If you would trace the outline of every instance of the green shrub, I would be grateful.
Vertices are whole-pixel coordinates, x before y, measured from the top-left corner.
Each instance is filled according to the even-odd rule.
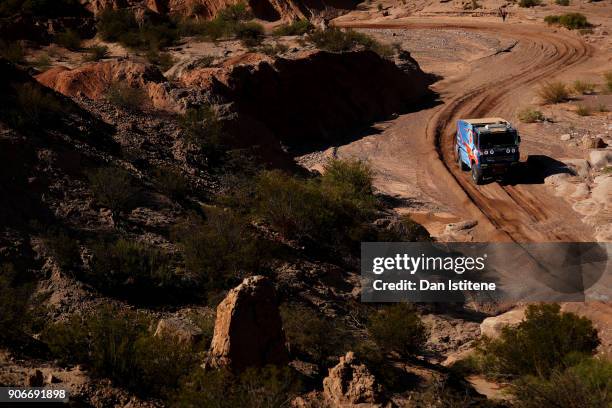
[[[188,273],[196,278],[202,287],[206,289],[219,289],[229,287],[246,274],[256,272],[260,269],[262,245],[249,229],[245,220],[238,215],[228,211],[211,208],[207,212],[205,221],[194,218],[188,220],[184,225],[179,227],[176,234],[183,251],[185,267]]]
[[[23,62],[24,58],[24,51],[22,47],[19,42],[7,42],[1,39],[0,40],[0,56],[4,58],[13,63],[18,64]]]
[[[45,237],[44,242],[50,253],[60,267],[65,271],[78,265],[81,263],[80,247],[77,241],[62,231],[52,231]]]
[[[526,377],[514,383],[511,390],[515,398],[515,405],[519,408],[538,408],[547,406],[562,407],[578,407],[591,408],[612,406],[612,363],[601,359],[589,358],[576,365],[564,370],[556,369],[548,379],[531,376]]]
[[[237,3],[229,6],[219,12],[218,16],[221,20],[238,22],[245,21],[252,19],[253,15],[248,6],[245,2],[241,1]]]
[[[186,136],[187,141],[199,147],[204,154],[208,157],[211,164],[217,164],[227,149],[222,125],[215,107],[211,105],[207,105],[197,108],[189,108],[186,112],[179,120]]]
[[[190,347],[165,338],[153,337],[149,331],[151,321],[137,312],[104,306],[82,316],[74,316],[69,320],[49,325],[42,333],[41,340],[45,342],[55,357],[66,363],[85,364],[93,376],[109,378],[114,382],[141,395],[163,397],[167,396],[177,388],[179,381],[197,366],[197,356]]]
[[[612,92],[612,71],[609,71],[603,74],[603,76],[605,81],[605,85],[608,92]]]
[[[114,214],[129,209],[137,193],[137,189],[134,185],[131,177],[128,172],[122,169],[113,167],[103,167],[89,173],[89,177],[90,185],[95,198],[98,203],[112,210]]]
[[[301,388],[296,376],[288,367],[267,366],[262,368],[250,368],[240,374],[235,374],[226,369],[216,370],[197,370],[188,378],[183,381],[181,389],[176,395],[176,406],[188,408],[230,408],[234,407],[255,408],[281,408],[288,407],[292,399],[299,393]]]
[[[590,94],[594,92],[595,90],[595,84],[591,83],[585,81],[577,80],[573,82],[573,89],[579,94]]]
[[[558,25],[562,26],[571,30],[576,29],[584,29],[588,28],[592,26],[584,15],[579,13],[569,13],[561,15],[550,15],[545,17],[544,21],[550,25]]]
[[[328,246],[335,250],[356,249],[356,245],[369,231],[368,224],[373,218],[378,204],[372,192],[370,171],[366,165],[356,162],[344,163],[339,161],[328,164],[329,174],[316,178],[305,179],[290,176],[278,171],[263,171],[253,181],[255,189],[252,203],[247,204],[253,208],[256,215],[266,221],[274,229],[290,239],[306,240],[322,247]]]
[[[561,82],[557,81],[543,84],[538,91],[538,94],[544,103],[550,104],[554,104],[564,102],[569,99],[569,92],[566,85]]]
[[[187,194],[189,187],[188,181],[181,172],[168,167],[162,167],[155,169],[154,176],[162,192],[172,198],[177,199],[183,198]]]
[[[100,13],[97,25],[98,32],[103,40],[111,42],[118,42],[127,47],[137,49],[154,50],[158,50],[173,44],[179,39],[179,31],[175,25],[169,21],[146,21],[145,24],[139,25],[136,20],[133,13],[129,10],[123,9],[114,10],[109,8]]]
[[[127,110],[133,110],[133,111],[141,109],[147,98],[146,93],[140,88],[134,88],[123,82],[116,82],[111,84],[106,94],[107,100],[112,104]]]
[[[49,68],[51,64],[51,60],[47,54],[41,54],[33,61],[32,65],[41,70],[45,70]]]
[[[342,52],[349,51],[359,46],[377,53],[382,56],[389,56],[393,54],[392,47],[380,43],[371,37],[365,34],[351,30],[344,31],[338,28],[332,27],[325,30],[315,30],[308,35],[308,40],[321,49],[333,52]]]
[[[16,100],[15,106],[8,110],[8,121],[16,127],[24,130],[37,128],[41,124],[55,120],[62,114],[66,114],[69,108],[65,108],[57,97],[53,93],[34,83],[25,83],[15,86]]]
[[[523,109],[518,113],[518,117],[521,122],[528,123],[532,123],[545,120],[544,116],[541,111],[531,108],[528,107]]]
[[[539,0],[519,0],[519,5],[520,7],[529,8],[541,5],[543,1]]]
[[[99,45],[94,45],[96,46],[89,47],[87,50],[87,54],[84,59],[87,61],[98,61],[108,57],[109,55],[109,51],[107,46]]]
[[[78,51],[81,47],[81,43],[82,41],[80,35],[76,31],[68,29],[70,30],[57,34],[55,40],[59,45],[69,50],[74,51]]]
[[[149,63],[153,64],[159,67],[161,71],[166,71],[171,68],[174,64],[174,59],[170,53],[161,52],[154,50],[152,50],[147,53],[146,57]]]
[[[278,27],[272,33],[277,36],[293,36],[295,35],[300,36],[305,34],[313,30],[314,28],[313,24],[309,20],[305,19],[302,19],[293,21],[289,24],[285,24]]]
[[[12,264],[4,263],[0,263],[0,344],[5,345],[15,342],[18,338],[26,329],[31,318],[30,305],[30,300],[34,290],[34,286],[24,278],[23,274],[18,274]]]
[[[352,341],[349,330],[336,320],[340,319],[332,320],[321,316],[310,308],[301,305],[283,304],[281,307],[281,313],[283,324],[283,328],[292,354],[299,356],[306,356],[318,363],[324,363],[330,358],[335,358],[346,353],[350,349]]]
[[[411,356],[421,351],[427,339],[427,330],[415,310],[411,305],[404,303],[400,303],[385,307],[373,313],[368,322],[367,328],[370,334],[379,347],[387,351],[394,351],[405,357]]]
[[[499,338],[494,340],[485,338],[478,347],[478,352],[486,361],[485,369],[488,373],[513,376],[532,375],[540,375],[547,378],[556,369],[562,366],[571,355],[578,353],[589,355],[593,353],[599,344],[597,332],[590,320],[571,313],[562,313],[558,304],[528,305],[524,321],[514,327],[505,327]]]
[[[590,116],[592,112],[591,113],[591,109],[588,106],[584,105],[578,105],[576,109],[576,114],[580,116]]]
[[[108,243],[103,242],[94,244],[92,248],[93,255],[90,265],[90,270],[85,271],[82,276],[84,280],[102,292],[137,302],[156,302],[162,300],[154,298],[157,294],[167,299],[173,296],[173,291],[180,283],[180,277],[175,275],[172,259],[169,255],[159,250],[137,242],[120,239],[114,242]]]
[[[412,220],[409,215],[402,215],[397,222],[394,223],[384,230],[377,233],[377,241],[386,242],[424,242],[431,241],[432,239],[428,231],[421,225]]]
[[[133,13],[126,9],[120,9],[116,10],[109,8],[101,12],[98,18],[97,29],[98,33],[103,40],[113,42],[120,42],[121,36],[130,33],[136,32],[139,28]]]
[[[258,45],[263,41],[264,35],[264,29],[262,25],[258,23],[254,22],[245,22],[237,25],[235,32],[236,36],[241,42],[244,46],[249,47],[254,47]]]
[[[570,0],[555,0],[555,4],[562,6],[569,6],[570,4]]]
[[[265,44],[257,48],[257,51],[270,56],[275,56],[284,53],[288,51],[288,46],[285,45],[281,43],[277,43],[273,45],[267,44]]]

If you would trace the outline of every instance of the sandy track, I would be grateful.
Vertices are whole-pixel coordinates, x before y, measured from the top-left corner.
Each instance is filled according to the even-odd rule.
[[[359,28],[444,29],[474,30],[492,36],[510,38],[518,42],[511,52],[505,52],[485,60],[467,77],[439,89],[444,103],[432,111],[426,122],[424,138],[432,148],[427,154],[433,156],[422,169],[417,169],[419,186],[428,192],[430,196],[440,199],[464,217],[479,220],[478,233],[475,238],[480,241],[504,241],[533,242],[562,241],[593,241],[591,228],[584,225],[568,205],[557,198],[540,183],[518,183],[514,185],[504,185],[494,182],[481,186],[474,185],[467,173],[460,171],[455,162],[453,151],[456,118],[465,117],[503,116],[511,118],[523,95],[537,84],[588,60],[592,52],[591,48],[578,37],[568,33],[553,32],[535,24],[504,24],[488,22],[471,22],[459,23],[447,20],[435,21],[430,18],[425,21],[416,19],[401,23],[384,24],[374,23],[352,23],[342,22],[342,26]],[[523,135],[522,161],[529,153],[529,139],[538,135]]]

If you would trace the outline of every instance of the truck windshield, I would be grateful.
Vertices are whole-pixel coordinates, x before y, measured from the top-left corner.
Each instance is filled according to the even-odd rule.
[[[516,141],[516,132],[501,132],[499,133],[488,133],[480,134],[480,147],[484,149],[497,146],[515,145]]]

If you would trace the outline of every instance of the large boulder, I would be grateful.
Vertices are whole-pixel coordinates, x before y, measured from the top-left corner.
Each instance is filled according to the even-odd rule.
[[[591,150],[589,153],[588,160],[590,164],[593,168],[598,169],[603,168],[612,164],[612,151],[608,150]]]
[[[192,323],[186,320],[174,317],[161,319],[158,323],[155,333],[156,337],[170,338],[181,344],[193,345],[200,341],[203,335],[202,330]]]
[[[386,405],[387,401],[384,395],[382,386],[377,381],[365,365],[361,364],[356,357],[353,352],[348,352],[346,356],[340,357],[339,363],[334,367],[329,370],[329,375],[323,380],[324,396],[333,407],[381,407]]]
[[[211,348],[206,365],[212,367],[228,367],[233,370],[240,370],[253,366],[264,366],[268,364],[282,365],[288,363],[288,353],[275,289],[271,281],[263,276],[248,277],[238,286],[230,291],[226,297],[218,306]]]
[[[503,328],[507,326],[511,326],[519,324],[525,318],[525,311],[522,307],[518,309],[515,309],[502,314],[484,319],[480,326],[481,334],[488,337],[493,338],[499,337]]]

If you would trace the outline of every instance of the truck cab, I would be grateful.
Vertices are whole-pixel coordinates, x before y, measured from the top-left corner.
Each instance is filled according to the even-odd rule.
[[[472,178],[476,184],[482,184],[485,177],[493,176],[506,176],[519,162],[519,151],[520,137],[516,129],[507,121],[501,118],[482,118],[478,119],[458,119],[456,138],[454,149],[456,160],[461,170],[471,170]]]

